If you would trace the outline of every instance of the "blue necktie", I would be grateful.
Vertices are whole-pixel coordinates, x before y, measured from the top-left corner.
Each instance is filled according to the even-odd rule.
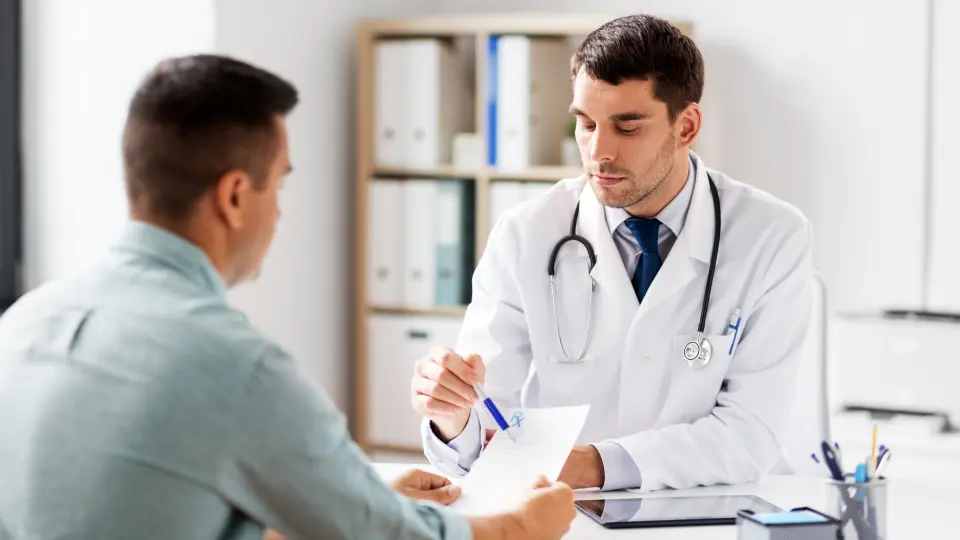
[[[660,268],[662,264],[658,248],[658,242],[660,221],[653,219],[642,219],[630,216],[625,222],[626,226],[631,230],[640,247],[642,254],[639,264],[634,274],[632,281],[638,300],[642,301]]]

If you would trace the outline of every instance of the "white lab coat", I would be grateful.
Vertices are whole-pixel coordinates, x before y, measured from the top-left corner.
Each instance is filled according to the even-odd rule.
[[[473,294],[455,350],[461,355],[480,354],[487,366],[485,392],[503,408],[591,405],[589,416],[578,443],[614,441],[624,448],[640,469],[643,490],[753,481],[782,462],[781,438],[794,395],[794,380],[812,309],[811,226],[798,210],[770,195],[710,170],[720,195],[722,220],[719,254],[705,329],[714,351],[710,362],[701,372],[692,370],[682,356],[683,347],[696,337],[714,234],[714,211],[704,163],[694,153],[697,178],[685,225],[641,305],[638,300],[605,220],[604,211],[585,177],[560,181],[545,196],[507,211],[495,225],[473,279]],[[567,234],[577,200],[581,201],[578,233],[591,242],[596,253],[593,329],[587,360],[578,364],[561,363],[547,271],[549,256],[556,242]],[[557,299],[564,344],[572,357],[578,353],[585,334],[589,287],[585,250],[568,242],[557,262]],[[458,469],[456,459],[427,451],[433,464],[450,473]],[[743,320],[735,344],[727,326],[737,307]],[[486,427],[495,428],[487,414],[479,414]]]

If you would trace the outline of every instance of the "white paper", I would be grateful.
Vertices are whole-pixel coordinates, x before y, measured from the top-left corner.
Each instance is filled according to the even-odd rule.
[[[552,482],[556,481],[585,423],[590,405],[582,406],[504,411],[516,441],[511,440],[506,432],[498,431],[473,465],[466,476],[455,481],[463,489],[462,496],[449,507],[462,514],[488,514],[512,510],[526,498],[538,477],[543,476]]]

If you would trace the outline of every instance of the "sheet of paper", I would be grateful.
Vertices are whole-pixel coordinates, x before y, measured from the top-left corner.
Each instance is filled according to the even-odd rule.
[[[461,497],[450,508],[464,514],[487,514],[511,510],[524,500],[538,477],[542,475],[552,482],[556,480],[585,423],[590,405],[582,406],[504,411],[512,426],[510,430],[516,440],[511,440],[506,432],[498,431],[475,462],[466,476],[455,481],[463,490]]]

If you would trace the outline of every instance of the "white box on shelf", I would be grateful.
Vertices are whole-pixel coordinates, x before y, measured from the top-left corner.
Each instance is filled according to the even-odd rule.
[[[413,408],[410,381],[413,376],[415,362],[428,354],[431,347],[439,345],[455,348],[463,319],[455,316],[448,317],[375,314],[367,318],[366,392],[367,408],[367,440],[374,445],[409,448],[421,447],[420,430],[421,418]]]

